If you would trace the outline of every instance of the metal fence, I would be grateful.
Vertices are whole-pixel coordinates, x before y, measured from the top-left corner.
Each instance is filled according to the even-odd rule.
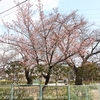
[[[0,85],[0,100],[100,100],[100,85],[79,85],[81,86],[74,85],[58,86],[54,86],[50,85],[46,86],[45,87],[43,90],[44,85],[17,85],[11,84],[13,85]]]

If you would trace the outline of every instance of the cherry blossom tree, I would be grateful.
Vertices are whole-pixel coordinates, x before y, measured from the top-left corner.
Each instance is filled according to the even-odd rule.
[[[79,39],[82,41],[80,41],[81,43],[79,48],[77,54],[73,56],[68,58],[66,61],[66,62],[69,66],[73,68],[75,75],[76,79],[75,77],[75,84],[77,85],[81,85],[83,84],[82,79],[83,78],[80,74],[80,71],[78,70],[83,69],[85,68],[88,63],[98,63],[100,61],[100,57],[98,57],[100,54],[100,41],[99,41],[100,39],[98,33],[100,32],[96,30],[89,31],[91,30],[87,30],[85,27],[85,30],[82,32],[81,30],[81,37],[83,38]],[[81,70],[83,71],[82,74],[87,74],[83,72],[85,71]]]
[[[79,16],[75,13],[78,11],[73,11],[72,13],[68,14],[60,14],[57,9],[53,9],[53,12],[52,12],[47,15],[48,14],[44,14],[43,7],[43,6],[40,0],[38,0],[37,9],[39,18],[35,19],[34,18],[35,14],[37,14],[35,10],[34,12],[32,9],[32,4],[29,3],[31,2],[27,2],[23,4],[18,6],[18,11],[16,16],[16,20],[13,20],[12,23],[7,23],[3,21],[5,27],[8,31],[0,37],[0,41],[4,43],[10,44],[15,46],[21,55],[22,57],[22,61],[24,66],[27,83],[30,84],[32,83],[32,78],[30,74],[31,73],[30,70],[37,69],[37,67],[42,65],[45,71],[46,72],[41,72],[41,74],[40,76],[44,77],[45,81],[45,85],[47,85],[50,79],[51,74],[54,67],[60,64],[65,64],[70,65],[70,67],[75,69],[75,73],[77,78],[79,79],[79,77],[77,77],[76,65],[73,62],[73,58],[75,58],[75,56],[80,56],[84,63],[87,59],[95,53],[93,52],[95,48],[95,46],[93,47],[91,53],[90,51],[90,55],[86,56],[86,55],[94,43],[95,39],[96,38],[91,35],[88,35],[85,39],[85,37],[83,39],[83,35],[85,36],[84,33],[87,33],[88,28],[89,30],[88,23],[82,16]]]

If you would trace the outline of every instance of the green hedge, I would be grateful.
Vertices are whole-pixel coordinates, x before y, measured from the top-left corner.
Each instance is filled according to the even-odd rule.
[[[6,85],[11,84],[14,82],[10,80],[0,80],[0,85],[3,85],[8,84]],[[22,81],[18,82],[18,84],[26,84],[26,82],[25,81]]]

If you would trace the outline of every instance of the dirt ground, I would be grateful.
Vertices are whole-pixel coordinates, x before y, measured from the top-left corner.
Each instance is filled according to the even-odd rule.
[[[91,91],[93,98],[93,100],[100,100],[100,91],[98,90],[94,90],[96,89],[92,90]]]

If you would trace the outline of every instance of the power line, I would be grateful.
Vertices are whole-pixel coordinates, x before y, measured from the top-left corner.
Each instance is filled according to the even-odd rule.
[[[15,12],[16,10],[13,11],[1,17],[0,18],[0,19],[9,15]]]
[[[6,10],[0,13],[0,15],[10,10],[11,10],[16,7],[26,2],[27,1],[29,0],[26,0],[22,2]]]

